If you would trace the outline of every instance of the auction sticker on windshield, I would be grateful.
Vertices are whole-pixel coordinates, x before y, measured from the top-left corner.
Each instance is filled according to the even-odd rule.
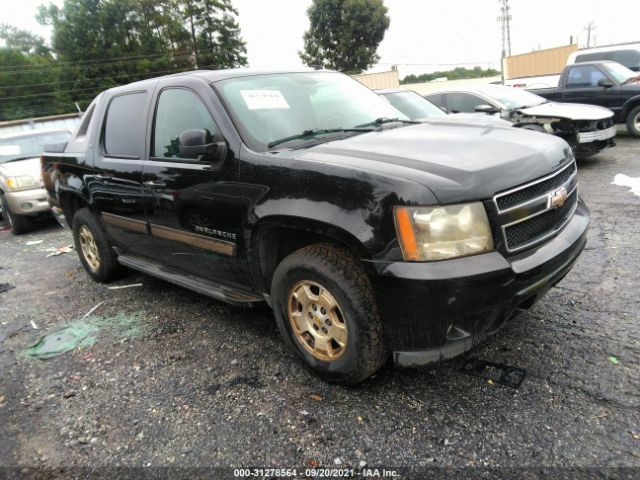
[[[276,90],[241,90],[241,94],[249,110],[272,109],[290,109],[289,105],[280,91]]]

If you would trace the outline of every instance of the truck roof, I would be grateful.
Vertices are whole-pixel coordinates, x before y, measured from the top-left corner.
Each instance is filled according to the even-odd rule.
[[[214,70],[197,70],[166,75],[143,80],[105,90],[107,91],[118,90],[128,90],[134,88],[138,88],[152,85],[158,81],[165,78],[187,77],[194,76],[200,77],[211,83],[229,79],[260,75],[297,73],[326,72],[335,72],[331,70],[300,69],[298,70],[284,70],[241,68],[236,69]]]

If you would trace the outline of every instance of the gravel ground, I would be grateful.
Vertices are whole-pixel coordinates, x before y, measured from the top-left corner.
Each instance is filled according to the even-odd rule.
[[[640,198],[611,183],[617,172],[640,178],[640,141],[622,134],[616,147],[579,164],[581,194],[593,211],[588,246],[570,274],[533,309],[506,326],[499,334],[462,357],[427,368],[404,370],[388,365],[370,380],[355,388],[327,385],[308,372],[284,349],[269,311],[228,306],[133,271],[114,285],[142,283],[142,287],[113,290],[89,280],[74,252],[46,259],[47,249],[72,243],[70,233],[50,223],[20,238],[0,232],[0,283],[8,282],[16,288],[0,295],[0,467],[34,467],[55,477],[62,467],[67,475],[89,476],[106,467],[136,467],[125,472],[180,472],[182,468],[217,467],[257,467],[301,468],[311,465],[334,467],[385,466],[389,467],[590,468],[606,477],[619,467],[633,468],[640,475],[640,296]],[[89,319],[98,330],[96,343],[43,362],[25,355],[24,350],[42,335],[78,319],[100,302],[104,302]],[[459,370],[470,357],[527,369],[526,380],[517,390],[464,374]],[[26,245],[31,240],[44,240],[39,245]],[[619,470],[619,476],[634,470]]]

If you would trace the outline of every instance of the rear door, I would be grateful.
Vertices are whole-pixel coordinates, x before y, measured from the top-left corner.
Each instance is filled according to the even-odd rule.
[[[151,234],[150,253],[164,265],[183,272],[247,288],[249,279],[246,261],[240,260],[238,247],[242,235],[241,228],[246,209],[242,202],[239,180],[239,163],[230,147],[223,157],[206,156],[195,158],[181,150],[180,137],[186,130],[206,130],[210,143],[228,146],[229,142],[224,138],[212,113],[214,106],[211,98],[214,94],[210,86],[199,79],[182,77],[179,81],[165,80],[159,86],[155,95],[149,139],[149,156],[143,167],[143,187],[146,196],[152,199],[147,208],[147,216]]]
[[[91,198],[101,214],[107,232],[117,246],[124,251],[144,253],[146,240],[148,239],[145,212],[145,199],[141,181],[144,150],[145,133],[150,97],[148,90],[140,90],[115,95],[107,100],[106,111],[95,137],[98,145],[89,145],[94,152],[94,171],[84,177]]]

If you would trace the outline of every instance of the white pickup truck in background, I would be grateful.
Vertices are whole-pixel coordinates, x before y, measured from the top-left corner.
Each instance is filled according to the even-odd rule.
[[[597,61],[614,61],[634,71],[640,72],[640,42],[601,47],[597,47],[579,50],[570,54],[567,61],[567,65],[586,62]],[[505,86],[509,86],[528,89],[549,88],[553,88],[557,87],[560,79],[560,71],[559,73],[537,76],[518,77],[503,81]]]

